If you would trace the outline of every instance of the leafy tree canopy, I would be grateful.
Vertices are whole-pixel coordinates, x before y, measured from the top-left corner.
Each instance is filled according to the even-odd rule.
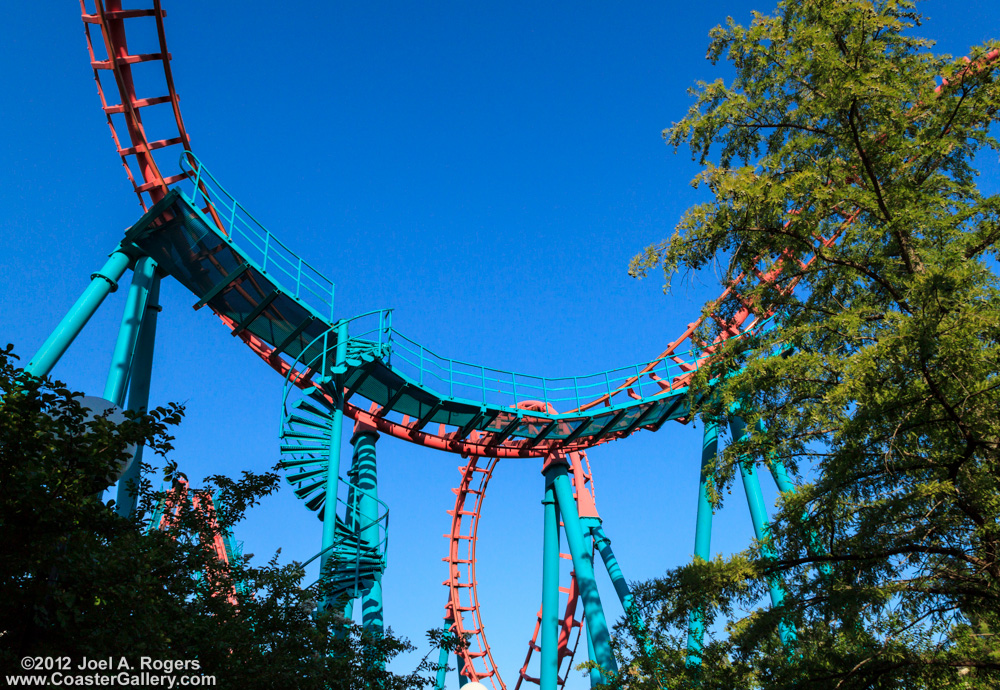
[[[635,257],[630,272],[639,277],[660,266],[668,277],[714,265],[737,292],[709,309],[722,319],[706,319],[700,338],[710,342],[744,305],[775,317],[775,326],[752,337],[730,340],[692,383],[703,394],[695,412],[719,421],[737,401],[752,435],[729,446],[714,465],[716,503],[743,463],[781,463],[805,480],[796,493],[783,495],[767,543],[732,557],[681,567],[639,589],[660,654],[652,660],[636,645],[625,653],[632,665],[621,681],[627,687],[994,688],[1000,684],[1000,302],[996,269],[1000,242],[1000,198],[978,185],[979,165],[997,166],[998,141],[992,136],[1000,102],[998,43],[971,48],[968,60],[933,53],[931,41],[917,38],[921,17],[909,0],[782,0],[773,15],[755,14],[748,27],[730,21],[712,31],[708,58],[729,61],[736,74],[730,82],[698,83],[690,112],[663,135],[675,148],[687,143],[703,169],[693,184],[707,186],[712,199],[687,210],[672,237]],[[709,632],[699,670],[684,667],[684,632],[692,610],[703,610]],[[778,609],[757,610],[771,577],[780,581],[787,595]],[[794,629],[795,642],[781,645],[780,625]],[[939,11],[961,11],[938,2]]]
[[[411,674],[400,675],[384,671],[386,662],[414,647],[390,633],[373,637],[334,613],[314,615],[316,592],[301,589],[304,571],[295,564],[279,566],[276,556],[262,566],[251,566],[249,556],[223,566],[209,545],[212,539],[278,486],[278,474],[245,472],[237,481],[219,475],[206,480],[206,488],[216,493],[217,521],[202,512],[183,509],[165,532],[149,526],[149,515],[166,494],[153,491],[147,478],[139,488],[139,518],[124,519],[94,497],[107,484],[94,478],[116,475],[129,443],[143,443],[161,456],[171,449],[168,428],[181,420],[183,409],[175,405],[130,417],[118,426],[102,416],[87,422],[78,396],[58,382],[35,378],[16,368],[10,347],[0,353],[0,604],[0,674],[22,674],[20,660],[27,656],[103,659],[125,657],[134,663],[141,655],[161,660],[198,660],[201,674],[214,675],[219,688],[309,688],[402,690],[427,686],[433,668],[425,658]],[[167,482],[177,469],[168,461]]]

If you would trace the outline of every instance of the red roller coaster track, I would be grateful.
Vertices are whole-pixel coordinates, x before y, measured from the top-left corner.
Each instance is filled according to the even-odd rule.
[[[164,175],[156,158],[170,162],[162,167],[168,171],[177,170],[177,151],[190,151],[190,139],[185,129],[171,70],[163,21],[166,14],[158,0],[145,9],[122,9],[121,0],[95,1],[93,11],[88,11],[87,0],[80,0],[88,47],[100,98],[118,154],[144,210],[163,197],[171,185],[186,178],[182,171]],[[448,608],[459,633],[471,633],[477,642],[463,653],[462,665],[467,678],[490,679],[495,688],[504,689],[485,638],[475,579],[476,534],[486,487],[499,457],[543,457],[548,451],[544,443],[533,446],[524,440],[508,439],[498,444],[490,443],[489,434],[462,438],[456,430],[448,432],[443,424],[435,432],[421,430],[416,420],[393,421],[348,402],[344,412],[358,422],[409,442],[470,457],[457,490],[449,537],[449,597]],[[674,340],[647,367],[613,390],[568,413],[611,404],[611,399],[623,391],[634,397],[630,387],[647,376],[667,391],[687,385],[697,365],[705,363],[725,341],[738,335],[754,314],[754,305],[736,289],[749,278],[742,273]],[[787,269],[805,271],[816,258],[785,251],[767,272],[756,271],[751,278],[786,292],[794,288],[798,278],[787,279],[779,288],[778,280]],[[577,598],[575,580],[562,591],[568,596],[560,638],[560,660],[572,656],[580,636],[581,622],[576,619]],[[143,124],[142,112],[155,107],[172,109],[173,132],[151,141]],[[152,21],[155,26],[156,53],[134,54],[128,50],[127,30]],[[290,365],[271,346],[245,331],[239,337],[282,376],[288,373]],[[582,470],[585,457],[572,451],[584,449],[582,445],[566,448],[573,463],[578,500],[591,492],[584,486],[590,479]],[[667,359],[682,364],[683,373],[672,380],[661,380],[653,373],[655,366]],[[693,342],[697,330],[708,318],[716,323],[719,333],[711,344]],[[832,246],[843,228],[855,221],[858,212],[845,213],[839,230],[830,237],[814,236],[815,249]],[[684,364],[677,356],[685,342],[700,346],[701,354],[696,364]],[[528,662],[537,646],[538,625],[515,688],[534,680],[527,674]],[[165,83],[166,93],[144,93],[136,84]],[[966,69],[973,70],[998,59],[998,51],[993,51]],[[118,103],[108,101],[106,78],[112,78],[119,97]],[[719,316],[726,301],[735,301],[730,318]],[[305,389],[315,386],[302,376],[295,383]],[[207,208],[222,232],[227,231],[211,207]],[[601,443],[626,435],[620,432],[601,438]],[[118,131],[123,127],[129,138],[124,143]],[[220,315],[231,331],[237,325]],[[485,456],[492,458],[484,467],[480,463]]]

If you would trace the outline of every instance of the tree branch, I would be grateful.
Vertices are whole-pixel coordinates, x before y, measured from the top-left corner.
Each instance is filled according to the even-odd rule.
[[[857,98],[852,100],[848,119],[856,149],[861,159],[866,172],[871,182],[877,198],[878,205],[884,216],[886,221],[892,223],[892,216],[887,207],[872,164],[865,151],[862,145],[857,127],[855,121],[857,117]]]

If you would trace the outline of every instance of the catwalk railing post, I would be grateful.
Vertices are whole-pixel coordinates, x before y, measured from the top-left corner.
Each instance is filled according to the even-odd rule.
[[[561,515],[584,608],[585,617],[591,633],[597,662],[605,671],[617,673],[617,665],[612,654],[608,627],[596,583],[591,553],[587,550],[587,546],[573,494],[573,488],[567,472],[567,463],[565,459],[549,456],[543,471],[554,490],[559,511]]]
[[[738,460],[756,538],[762,545],[763,554],[768,555],[772,552],[767,543],[768,535],[767,514],[755,465],[750,463],[748,459],[742,457]],[[771,602],[774,607],[781,605],[785,594],[777,578],[771,577],[768,581]],[[747,437],[745,422],[739,416],[731,416],[729,422],[734,441],[742,440]],[[788,643],[794,640],[794,632],[782,624],[781,631],[782,642]]]
[[[540,640],[540,669],[539,678],[540,690],[557,690],[559,678],[558,632],[559,616],[559,580],[560,558],[559,515],[552,478],[546,473],[544,498],[542,502],[544,509],[543,567],[542,586],[542,606]]]
[[[712,466],[716,460],[718,448],[718,426],[713,422],[705,420],[697,510],[694,555],[696,559],[700,559],[707,562],[711,559],[711,535],[713,512],[708,490],[708,485],[711,478]],[[701,664],[701,651],[703,646],[704,624],[702,611],[692,611],[689,617],[687,645],[687,666],[696,666]]]
[[[145,412],[148,408],[156,330],[159,310],[159,296],[160,278],[154,274],[150,284],[144,312],[129,376],[128,410],[136,412]],[[116,512],[123,516],[131,516],[135,511],[138,482],[140,475],[143,447],[139,445],[132,463],[119,480],[116,504]]]
[[[336,394],[331,427],[330,447],[327,468],[323,525],[322,548],[324,555],[321,560],[321,572],[325,577],[328,562],[333,555],[333,547],[336,537],[337,510],[344,409],[342,378],[341,373],[334,373],[333,377]],[[335,353],[334,370],[345,363],[348,335],[348,321],[340,321],[337,325],[337,340]],[[323,371],[320,376],[327,376],[331,372]],[[333,602],[324,602],[324,608]]]
[[[376,445],[379,435],[373,428],[356,425],[354,434],[351,440],[354,448],[353,465],[359,489],[357,499],[361,524],[360,537],[368,547],[379,548],[381,537],[377,482]],[[362,610],[362,625],[366,631],[381,635],[384,630],[383,602],[380,572],[368,587],[362,590],[361,606]]]
[[[91,282],[33,357],[25,368],[28,373],[38,377],[46,377],[102,303],[106,296],[117,289],[117,281],[121,278],[131,261],[128,255],[117,249],[109,258],[101,270],[91,275]]]
[[[155,276],[156,262],[147,255],[138,259],[133,270],[133,277],[128,293],[103,397],[107,400],[121,407],[123,405],[131,368],[148,297],[149,288]]]

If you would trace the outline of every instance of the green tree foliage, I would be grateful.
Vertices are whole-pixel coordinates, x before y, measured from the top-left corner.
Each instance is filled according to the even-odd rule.
[[[694,184],[707,186],[712,199],[687,210],[671,239],[648,248],[632,261],[633,276],[661,266],[667,277],[714,266],[729,285],[746,275],[738,290],[758,314],[776,314],[774,329],[728,343],[692,383],[703,396],[696,412],[719,421],[737,400],[753,435],[728,447],[714,466],[717,502],[744,462],[780,462],[805,480],[795,495],[783,495],[767,543],[730,558],[685,566],[639,588],[661,655],[650,660],[635,646],[625,652],[632,665],[621,681],[629,687],[1000,688],[1000,295],[996,270],[1000,243],[1000,197],[980,189],[978,164],[996,171],[1000,60],[996,43],[971,48],[968,60],[932,53],[932,42],[918,38],[920,16],[909,0],[797,0],[780,2],[774,15],[755,14],[746,28],[730,20],[712,32],[708,58],[730,62],[736,77],[697,85],[693,108],[663,135],[674,148],[686,143],[703,168]],[[684,636],[689,612],[701,608],[709,630],[700,671],[684,668]],[[784,606],[760,609],[769,577],[783,582]],[[738,298],[710,306],[724,321],[743,307]],[[778,634],[782,621],[795,631],[795,643],[782,646]],[[708,342],[719,333],[719,322],[708,318],[700,336]],[[781,268],[774,280],[752,278]],[[938,2],[940,12],[961,10]]]
[[[245,511],[279,486],[277,474],[245,472],[237,481],[218,476],[206,479],[206,487],[216,491],[217,521],[195,510],[182,510],[167,532],[149,528],[149,514],[165,493],[152,491],[147,479],[138,488],[141,518],[124,519],[94,497],[107,484],[94,478],[115,475],[130,443],[142,443],[161,456],[170,450],[169,426],[179,423],[184,410],[176,406],[160,408],[117,425],[102,417],[87,422],[77,396],[60,383],[34,378],[15,367],[10,348],[0,352],[0,662],[0,674],[22,673],[20,660],[27,656],[103,659],[125,657],[133,663],[142,656],[163,660],[198,660],[201,673],[216,676],[218,688],[311,688],[400,690],[425,687],[433,668],[425,659],[411,674],[398,675],[383,670],[388,661],[414,647],[391,634],[371,636],[334,613],[314,616],[316,593],[301,589],[304,572],[294,564],[282,567],[275,558],[261,566],[251,566],[247,556],[224,567],[208,545],[220,530],[241,520]],[[176,468],[167,462],[168,476]]]

